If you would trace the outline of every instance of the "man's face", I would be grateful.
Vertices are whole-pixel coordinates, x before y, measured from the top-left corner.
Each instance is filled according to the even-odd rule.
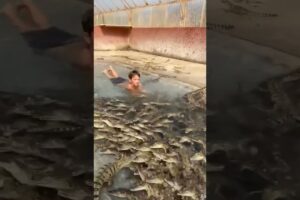
[[[130,81],[131,84],[135,87],[139,87],[140,83],[140,77],[138,75],[134,75]]]

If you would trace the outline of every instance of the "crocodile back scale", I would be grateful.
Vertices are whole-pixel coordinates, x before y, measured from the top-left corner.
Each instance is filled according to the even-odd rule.
[[[114,175],[121,169],[124,167],[125,167],[131,163],[132,159],[128,157],[122,155],[114,163],[105,165],[105,166],[100,169],[99,172],[95,178],[94,183],[94,197],[99,197],[99,195],[104,185],[109,183]]]

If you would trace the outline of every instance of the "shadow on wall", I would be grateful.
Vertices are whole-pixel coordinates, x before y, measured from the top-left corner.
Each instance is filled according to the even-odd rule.
[[[115,27],[101,26],[97,26],[99,27],[95,27],[94,34],[95,41],[94,42],[94,48],[97,50],[119,50],[128,49],[129,47],[129,38],[132,28],[130,27]]]
[[[103,26],[105,27],[101,27],[101,29],[103,33],[103,35],[107,37],[107,36],[118,37],[124,37],[128,38],[132,29],[131,27],[109,27]]]

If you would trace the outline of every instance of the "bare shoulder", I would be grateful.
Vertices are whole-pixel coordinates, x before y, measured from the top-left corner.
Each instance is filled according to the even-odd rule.
[[[130,86],[127,82],[123,82],[123,83],[118,84],[118,86],[122,87],[122,88],[130,90],[131,87]]]

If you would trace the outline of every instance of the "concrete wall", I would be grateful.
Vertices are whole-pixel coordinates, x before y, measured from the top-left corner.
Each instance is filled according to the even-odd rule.
[[[124,27],[112,27],[100,26],[96,26],[94,29],[94,46],[95,50],[114,50],[125,49],[129,47],[129,37],[131,29],[132,28]]]
[[[100,8],[99,12],[95,12],[95,50],[110,50],[123,49],[128,47],[135,50],[171,57],[198,62],[202,63],[206,63],[206,0],[177,0],[173,1],[160,1],[160,3],[146,5],[138,5],[128,8],[128,6],[115,7],[112,3],[110,9]],[[133,28],[124,28],[127,26]],[[119,30],[115,27],[121,27]],[[107,0],[107,3],[112,2]]]
[[[206,28],[196,27],[168,28],[140,28],[118,27],[96,26],[94,38],[95,46],[95,50],[114,50],[123,49],[128,47],[134,50],[151,53],[164,56],[204,63],[206,62]]]
[[[129,40],[130,46],[133,49],[165,56],[200,62],[206,62],[206,39],[205,28],[194,27],[192,28],[138,28],[132,29]]]

